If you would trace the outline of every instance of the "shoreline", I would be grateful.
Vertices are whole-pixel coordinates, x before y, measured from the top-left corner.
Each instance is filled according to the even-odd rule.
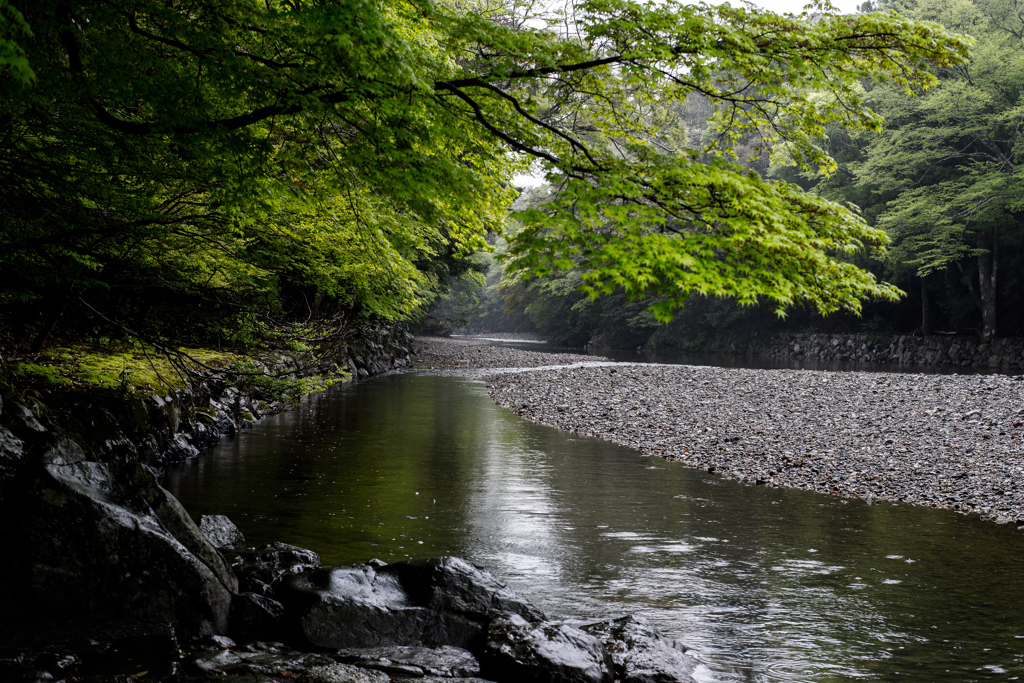
[[[921,375],[901,373],[739,369],[681,365],[609,364],[596,357],[514,351],[532,372],[508,372],[509,350],[473,342],[417,338],[425,347],[415,369],[470,370],[488,381],[491,399],[528,420],[580,435],[599,438],[751,484],[799,488],[842,497],[893,501],[951,509],[998,523],[1024,524],[1024,378],[1001,375]],[[579,362],[593,361],[576,367],[542,368]]]

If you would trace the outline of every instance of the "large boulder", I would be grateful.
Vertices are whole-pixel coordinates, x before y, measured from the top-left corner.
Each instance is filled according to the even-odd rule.
[[[698,662],[686,653],[686,649],[680,642],[666,636],[644,618],[632,615],[582,626],[582,630],[601,639],[610,653],[614,662],[616,678],[623,683],[693,683],[692,674]]]
[[[317,569],[321,566],[320,556],[314,551],[281,542],[272,542],[253,550],[225,550],[224,554],[228,557],[239,582],[242,591],[272,596],[281,581],[285,578],[299,573]]]
[[[529,622],[516,614],[506,618],[495,619],[490,624],[485,652],[481,659],[484,676],[500,683],[612,683],[614,679],[612,658],[601,640],[569,624],[556,622]]]
[[[138,463],[103,463],[87,460],[83,449],[66,438],[51,443],[21,478],[16,497],[4,503],[8,513],[19,516],[13,527],[18,554],[10,559],[15,579],[31,607],[46,614],[93,618],[130,618],[172,622],[184,637],[226,630],[232,594],[237,592],[237,581],[225,560],[199,530],[177,500],[159,485],[150,469]]]
[[[199,518],[199,529],[214,546],[219,549],[239,549],[244,547],[245,543],[244,536],[233,522],[227,517],[223,515],[204,515]]]
[[[297,617],[300,634],[313,645],[336,648],[360,648],[417,644],[429,647],[452,646],[474,650],[482,647],[488,625],[494,618],[515,614],[530,619],[543,618],[542,612],[515,595],[488,573],[458,558],[443,557],[390,564],[332,568],[300,574],[287,580],[279,594]]]
[[[457,557],[445,556],[404,561],[383,566],[378,571],[382,573],[395,575],[415,603],[436,611],[460,613],[476,618],[481,617],[489,618],[517,614],[529,620],[541,620],[546,616],[529,603],[518,596],[485,570]]]
[[[404,645],[415,643],[431,644],[449,644],[445,641],[437,642],[435,636],[456,630],[461,624],[448,624],[438,615],[425,608],[414,605],[395,575],[379,574],[370,564],[356,567],[337,567],[299,574],[286,579],[281,590],[286,605],[297,618],[297,625],[300,636],[315,646],[334,648]],[[459,634],[459,642],[469,637]]]

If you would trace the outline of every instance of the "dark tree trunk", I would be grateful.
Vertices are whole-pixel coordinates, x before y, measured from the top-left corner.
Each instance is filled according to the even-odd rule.
[[[66,308],[69,299],[73,291],[73,287],[58,295],[52,306],[42,327],[37,333],[32,342],[29,349],[31,353],[36,353],[40,352],[62,316]]]
[[[931,334],[933,326],[930,310],[930,303],[926,277],[920,277],[921,301],[921,326],[922,334],[927,335]]]
[[[979,250],[978,259],[979,295],[982,317],[982,340],[988,342],[996,336],[996,291],[998,264],[998,225],[991,234],[983,230],[978,232],[978,238],[977,245]]]

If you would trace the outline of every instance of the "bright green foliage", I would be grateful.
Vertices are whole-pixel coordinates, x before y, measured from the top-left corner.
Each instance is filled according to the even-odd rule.
[[[797,162],[828,169],[831,159],[814,142],[831,121],[876,128],[879,119],[865,107],[858,80],[875,77],[915,91],[933,82],[926,65],[952,65],[967,54],[964,38],[887,13],[845,18],[827,12],[815,22],[725,6],[590,0],[577,4],[571,36],[497,5],[404,0],[379,4],[364,0],[131,0],[72,0],[56,4],[0,5],[0,305],[14,337],[33,336],[38,349],[62,319],[73,330],[130,329],[148,339],[189,336],[209,342],[245,343],[297,322],[334,328],[358,314],[402,319],[471,267],[462,258],[500,228],[513,194],[511,176],[536,159],[561,189],[548,210],[530,212],[513,250],[516,266],[532,274],[579,266],[587,292],[661,296],[654,313],[663,318],[691,292],[734,296],[745,303],[767,296],[781,307],[807,300],[822,310],[857,310],[861,296],[895,297],[897,291],[835,257],[885,239],[844,208],[750,173],[736,161],[739,141],[786,142]],[[699,149],[689,149],[677,116],[687,97],[701,97],[713,106],[712,134]]]
[[[548,162],[550,178],[560,184],[560,199],[545,210],[532,210],[521,217],[528,226],[514,248],[518,267],[540,276],[554,269],[580,268],[585,292],[598,296],[622,289],[629,297],[656,296],[652,311],[662,321],[692,293],[733,297],[746,304],[767,297],[780,311],[797,302],[809,302],[821,312],[859,311],[862,297],[896,298],[899,291],[838,257],[887,241],[884,234],[844,207],[802,192],[797,186],[763,179],[737,162],[736,145],[755,135],[763,146],[785,144],[792,158],[806,167],[832,171],[831,157],[816,143],[833,122],[875,129],[881,120],[866,107],[860,79],[881,77],[906,90],[919,90],[934,83],[924,63],[953,64],[966,53],[966,40],[952,37],[934,25],[915,24],[888,12],[854,17],[826,15],[813,22],[747,10],[661,3],[642,8],[622,2],[586,3],[589,11],[608,15],[585,28],[584,38],[593,46],[616,56],[616,69],[584,75],[575,93],[590,92],[586,122],[616,144],[579,151],[565,141],[559,163]],[[712,105],[711,134],[699,148],[667,150],[657,143],[659,130],[634,113],[633,102],[681,106],[684,99],[697,95]]]
[[[16,83],[25,86],[30,84],[36,79],[20,41],[31,37],[31,30],[21,13],[6,0],[0,0],[0,76],[6,75]]]

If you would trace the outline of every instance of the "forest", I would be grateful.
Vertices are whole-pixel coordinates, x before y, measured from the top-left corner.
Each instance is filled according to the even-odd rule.
[[[517,310],[535,326],[568,341],[607,326],[649,331],[671,320],[685,328],[695,316],[732,323],[786,315],[795,323],[825,317],[828,325],[906,325],[907,305],[921,307],[925,326],[1007,334],[1023,324],[1010,303],[1018,275],[1015,175],[1022,12],[1013,1],[889,3],[844,16],[822,1],[802,16],[781,16],[746,6],[587,0],[559,7],[481,0],[260,0],[69,0],[51,4],[0,0],[0,353],[5,365],[81,345],[172,354],[183,347],[239,351],[327,348],[360,321],[409,321],[430,328],[448,307],[483,315]],[[521,193],[513,180],[522,173],[544,178],[547,190]],[[496,254],[505,255],[484,289],[485,272]]]
[[[855,208],[867,224],[884,232],[889,242],[885,252],[855,251],[848,260],[901,290],[897,297],[868,299],[863,310],[822,316],[815,308],[796,304],[781,317],[770,306],[695,292],[667,326],[650,313],[648,301],[618,292],[597,300],[580,292],[581,272],[569,270],[527,283],[506,271],[508,262],[493,261],[485,284],[456,286],[433,316],[437,324],[477,331],[538,331],[553,340],[578,346],[591,342],[623,348],[708,348],[754,332],[856,332],[872,334],[958,334],[984,338],[1024,335],[1024,308],[1017,302],[1023,287],[1021,189],[1019,172],[1024,52],[1024,4],[999,0],[954,2],[885,0],[860,6],[861,13],[887,9],[914,20],[933,22],[974,39],[970,58],[961,64],[933,69],[937,85],[913,98],[892,84],[863,82],[865,104],[884,119],[881,128],[853,130],[831,123],[818,141],[837,164],[831,174],[798,166],[786,141],[770,145],[768,155],[742,157],[747,166],[763,178],[783,180],[815,195]],[[690,146],[698,146],[715,132],[706,124],[707,102],[694,97],[676,112]],[[516,208],[542,207],[559,191],[556,183],[524,188]],[[511,217],[510,233],[520,229]]]

